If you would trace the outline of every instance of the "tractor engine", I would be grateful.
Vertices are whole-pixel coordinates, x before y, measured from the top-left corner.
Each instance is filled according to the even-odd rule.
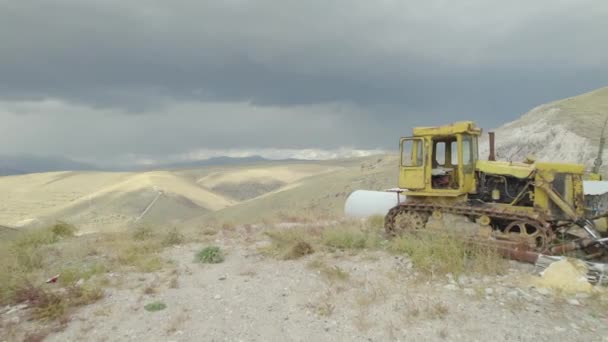
[[[483,172],[476,172],[476,192],[468,196],[474,202],[510,204],[520,206],[529,207],[533,206],[533,196],[534,190],[530,179],[522,179],[507,175],[487,174]]]

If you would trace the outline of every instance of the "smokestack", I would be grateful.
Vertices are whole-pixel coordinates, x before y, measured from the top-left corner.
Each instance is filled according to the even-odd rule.
[[[488,160],[490,161],[494,161],[496,160],[495,151],[495,134],[496,133],[492,132],[487,133],[489,134],[489,155]]]

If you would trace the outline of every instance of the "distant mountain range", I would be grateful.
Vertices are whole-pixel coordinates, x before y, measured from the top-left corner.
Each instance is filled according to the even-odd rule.
[[[14,155],[10,156],[4,155],[0,155],[0,176],[14,175],[31,173],[74,170],[72,171],[93,170],[97,168],[93,165],[76,161],[63,157],[44,157],[29,155]]]
[[[92,164],[79,162],[63,157],[43,157],[28,155],[22,155],[12,156],[0,155],[0,176],[16,175],[32,173],[60,171],[141,171],[157,170],[188,169],[200,168],[210,166],[223,166],[245,164],[249,164],[276,161],[264,158],[260,156],[238,157],[229,157],[223,156],[210,158],[205,160],[171,163],[158,164],[150,166],[137,166],[120,168],[102,167]],[[296,162],[301,160],[295,159],[285,159],[280,161],[287,161]]]
[[[228,157],[223,156],[219,157],[213,157],[208,159],[174,163],[161,164],[138,169],[142,171],[149,170],[163,170],[186,169],[193,169],[210,166],[226,166],[231,165],[252,164],[277,162],[302,162],[305,160],[297,159],[291,159],[293,158],[279,160],[269,159],[260,156],[238,157]]]

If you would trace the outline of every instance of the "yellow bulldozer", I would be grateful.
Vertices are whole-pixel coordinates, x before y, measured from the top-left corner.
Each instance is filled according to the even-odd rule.
[[[396,205],[389,210],[385,218],[385,231],[391,235],[398,235],[425,229],[443,229],[449,232],[458,228],[459,236],[491,243],[513,259],[534,259],[536,255],[573,255],[589,259],[603,256],[608,246],[608,240],[596,228],[596,222],[602,217],[593,217],[586,208],[583,187],[583,179],[599,179],[598,175],[585,173],[584,165],[552,162],[536,162],[531,157],[521,162],[496,161],[493,132],[489,135],[490,149],[488,160],[479,160],[478,141],[483,131],[472,122],[466,121],[438,127],[414,127],[412,136],[400,138],[401,156],[399,171],[398,188],[390,190],[399,193]],[[439,226],[430,223],[444,220]],[[452,221],[445,221],[448,216]]]

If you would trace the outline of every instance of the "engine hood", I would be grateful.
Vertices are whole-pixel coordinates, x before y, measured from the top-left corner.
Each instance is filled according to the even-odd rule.
[[[489,174],[495,174],[500,175],[511,176],[522,179],[529,178],[535,169],[534,164],[519,163],[515,162],[493,161],[477,161],[476,165],[476,169],[481,172]]]

